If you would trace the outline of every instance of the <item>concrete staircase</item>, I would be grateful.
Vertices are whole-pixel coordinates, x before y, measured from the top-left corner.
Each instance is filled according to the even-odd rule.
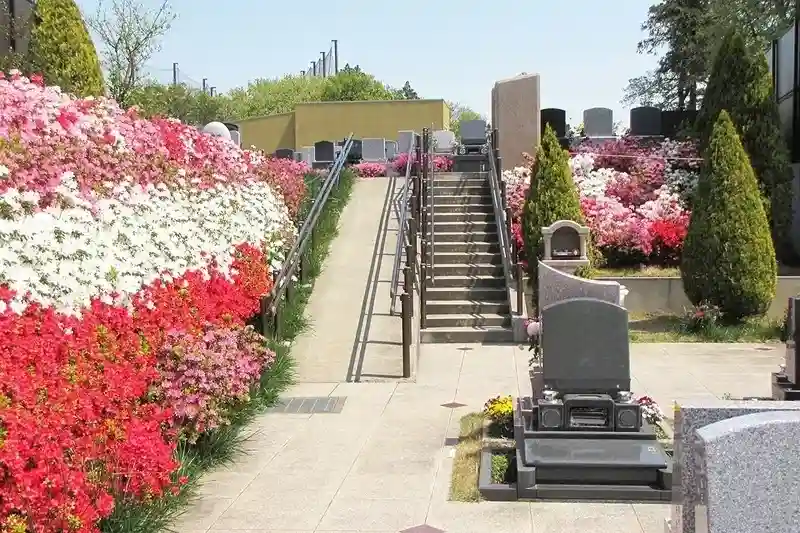
[[[422,343],[489,343],[512,342],[510,308],[487,173],[470,173],[438,173],[434,175],[433,196],[434,280],[426,284],[427,303],[426,328],[421,331]]]

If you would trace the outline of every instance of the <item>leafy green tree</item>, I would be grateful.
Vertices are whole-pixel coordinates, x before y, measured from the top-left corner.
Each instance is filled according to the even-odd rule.
[[[242,119],[283,113],[292,112],[298,103],[323,101],[323,91],[329,78],[296,76],[287,76],[282,78],[264,79],[259,79],[249,83],[246,87],[233,89],[221,97],[221,112],[227,119]]]
[[[214,120],[223,120],[230,117],[224,116],[223,108],[226,100],[222,97],[212,96],[206,92],[188,87],[182,84],[174,85],[168,85],[156,83],[149,83],[134,89],[127,97],[128,105],[135,105],[143,116],[147,117],[158,116],[165,116],[177,118],[186,123],[198,126],[202,126]]]
[[[74,0],[38,0],[34,9],[34,21],[32,25],[28,50],[28,63],[32,72],[42,73],[46,84],[60,86],[62,90],[81,96],[98,96],[104,94],[103,76],[95,47],[90,37],[79,9]]]
[[[410,100],[415,100],[420,98],[418,94],[411,86],[409,81],[406,81],[402,88],[400,90],[403,99]]]
[[[765,201],[778,257],[784,262],[795,262],[796,258],[791,241],[792,201],[792,176],[788,148],[782,133],[777,104],[773,98],[772,81],[764,52],[749,46],[741,32],[731,32],[722,41],[705,91],[706,95],[696,123],[696,129],[700,136],[702,145],[706,145],[720,110],[726,110],[734,123],[750,160]]]
[[[485,119],[482,115],[465,105],[455,102],[446,102],[450,112],[450,128],[459,140],[461,137],[461,126],[463,122],[467,121]]]
[[[767,219],[752,166],[729,114],[723,109],[716,120],[706,146],[705,157],[698,184],[689,227],[682,254],[681,275],[685,292],[692,303],[718,306],[725,320],[736,322],[748,317],[765,313],[775,295],[777,279],[777,267]]]
[[[370,74],[364,73],[357,67],[352,70],[344,70],[335,76],[324,78],[324,85],[321,96],[322,101],[359,101],[382,100],[392,100],[397,98],[393,91]]]
[[[563,149],[553,129],[547,125],[535,158],[530,180],[530,184],[523,209],[522,221],[525,252],[531,272],[531,278],[535,275],[536,261],[542,250],[542,239],[541,228],[548,226],[559,220],[571,220],[580,224],[584,224],[578,190],[572,178],[568,152]]]

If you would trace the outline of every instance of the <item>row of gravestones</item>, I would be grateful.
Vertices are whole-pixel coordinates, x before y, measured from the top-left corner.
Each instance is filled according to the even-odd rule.
[[[654,107],[644,106],[630,109],[630,126],[629,135],[636,136],[649,136],[674,137],[678,132],[681,126],[686,123],[693,123],[698,113],[691,111],[663,111]],[[585,110],[583,114],[584,136],[592,138],[601,138],[614,137],[614,118],[612,109],[599,107]],[[554,108],[547,108],[540,111],[541,132],[549,124],[559,138],[564,138],[568,135],[566,110]]]
[[[385,162],[395,159],[399,154],[408,152],[413,142],[415,132],[407,130],[398,131],[398,140],[391,140],[383,138],[375,138],[353,139],[348,159],[352,161]],[[290,149],[279,149],[273,154],[276,158],[293,159],[311,164],[330,164],[335,160],[345,143],[345,140],[335,142],[323,140],[315,142],[313,146],[306,146],[297,151]]]
[[[665,530],[672,533],[792,533],[800,532],[800,401],[738,401],[704,400],[675,406],[672,506]],[[534,398],[540,397],[544,382],[556,382],[564,380],[591,388],[614,383],[627,390],[631,380],[628,337],[628,313],[620,306],[623,288],[618,283],[587,280],[566,274],[540,261],[538,268],[539,304],[542,314],[543,359],[532,377]],[[583,328],[580,336],[574,335],[576,324]]]

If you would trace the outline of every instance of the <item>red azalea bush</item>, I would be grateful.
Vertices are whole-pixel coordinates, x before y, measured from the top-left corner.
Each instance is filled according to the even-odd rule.
[[[376,177],[382,177],[386,175],[386,165],[381,163],[373,162],[360,162],[352,167],[359,177],[371,178]]]
[[[138,294],[131,311],[96,301],[79,318],[68,317],[32,304],[21,314],[0,314],[0,518],[3,530],[17,531],[97,533],[96,521],[112,512],[115,495],[149,498],[177,488],[175,452],[177,434],[170,429],[173,413],[169,406],[148,401],[153,384],[163,380],[156,367],[156,355],[163,351],[167,331],[183,324],[188,331],[203,332],[206,324],[239,328],[258,310],[258,297],[272,288],[265,256],[255,248],[244,244],[236,255],[233,280],[212,268],[207,273],[189,272],[167,284],[159,282]],[[205,375],[197,374],[195,384],[184,374],[182,384],[196,388],[204,386]],[[262,364],[270,362],[269,353],[255,357]],[[246,361],[245,370],[252,372],[253,358]],[[12,295],[0,290],[0,298],[7,299]]]

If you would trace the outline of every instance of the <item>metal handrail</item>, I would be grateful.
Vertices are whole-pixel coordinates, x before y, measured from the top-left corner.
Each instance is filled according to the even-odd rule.
[[[292,283],[296,271],[309,244],[312,240],[312,233],[334,186],[338,185],[340,175],[352,146],[352,132],[347,138],[315,198],[312,205],[284,262],[281,269],[275,279],[271,291],[261,298],[262,315],[268,312],[274,316],[280,302]],[[266,329],[266,323],[261,325]]]
[[[432,154],[432,141],[429,139],[428,145],[423,147],[424,151],[425,164],[428,170],[428,191],[429,195],[427,208],[428,238],[429,249],[428,254],[428,261],[429,269],[428,273],[431,285],[434,285],[435,276],[434,271],[435,239],[434,222],[435,218],[434,207],[434,174],[435,167],[433,162],[434,158]]]
[[[490,135],[487,140],[489,147],[488,153],[489,165],[489,180],[495,218],[495,222],[498,229],[498,234],[507,292],[508,292],[510,301],[510,291],[513,281],[512,269],[514,264],[513,253],[513,247],[509,227],[510,223],[503,196],[503,189],[501,183],[501,177],[499,173],[495,159],[495,153],[496,147],[492,141],[492,137]]]
[[[400,194],[401,207],[398,222],[399,227],[397,236],[390,289],[390,314],[394,314],[397,295],[397,290],[399,282],[399,274],[402,261],[403,252],[408,240],[407,235],[410,197],[411,171],[413,165],[415,145],[417,143],[413,142],[409,145],[408,158],[405,171],[405,182]]]

